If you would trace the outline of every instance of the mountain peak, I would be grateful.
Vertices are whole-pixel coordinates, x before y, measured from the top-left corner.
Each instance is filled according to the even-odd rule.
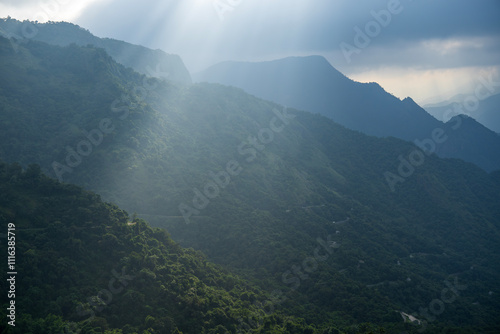
[[[413,104],[418,105],[411,97],[407,97],[403,99],[402,102],[409,103]]]
[[[172,81],[182,83],[191,83],[191,77],[181,58],[177,55],[169,54],[160,50],[154,50],[138,45],[131,44],[126,42],[108,38],[99,38],[80,26],[66,22],[54,22],[42,23],[26,21],[22,22],[14,19],[0,19],[0,30],[22,38],[23,25],[27,22],[35,27],[37,32],[31,39],[53,45],[66,46],[73,44],[81,46],[92,45],[99,48],[103,48],[115,61],[140,73],[153,77],[163,78]]]
[[[474,118],[469,115],[465,114],[460,114],[452,117],[450,119],[446,124],[461,124],[461,126],[465,125],[471,127],[479,128],[483,128],[489,132],[491,131],[478,122]]]
[[[310,55],[308,56],[292,56],[280,59],[274,60],[274,62],[283,62],[290,61],[303,63],[316,64],[320,64],[324,66],[333,67],[328,61],[326,58],[320,55]]]
[[[336,75],[349,80],[345,75],[332,66],[328,60],[324,57],[320,55],[312,55],[308,56],[294,56],[276,60],[271,62],[275,64],[280,64],[296,66],[295,70],[303,69],[313,71],[321,72],[323,76],[326,72],[331,76],[333,72]]]
[[[465,114],[461,114],[451,117],[450,119],[447,123],[453,122],[457,122],[459,118],[461,121],[465,121],[470,123],[468,124],[477,123],[477,122],[474,118],[469,115]]]

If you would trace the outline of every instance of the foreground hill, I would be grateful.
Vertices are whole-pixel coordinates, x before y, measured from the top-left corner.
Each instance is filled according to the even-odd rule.
[[[239,89],[213,84],[181,85],[147,78],[122,67],[101,50],[90,47],[57,47],[31,41],[22,46],[16,55],[7,40],[0,39],[1,71],[7,81],[0,83],[0,157],[8,162],[39,163],[46,173],[65,182],[77,183],[168,230],[177,242],[204,252],[210,259],[251,280],[270,293],[274,290],[281,298],[272,306],[277,310],[304,319],[305,323],[356,331],[355,326],[365,322],[375,323],[391,331],[445,330],[468,333],[497,329],[500,233],[499,228],[500,180],[497,173],[489,174],[471,164],[456,160],[444,160],[396,138],[375,138],[344,128],[325,117],[282,107],[256,98]],[[419,320],[412,324],[403,322],[403,314],[411,314]],[[456,299],[442,292],[454,285]],[[429,305],[439,308],[428,314]]]
[[[243,320],[252,317],[262,332],[285,333],[312,333],[316,332],[301,319],[285,317],[279,311],[268,317],[261,305],[272,297],[208,261],[202,253],[180,248],[163,229],[152,228],[141,219],[128,220],[128,214],[114,205],[102,202],[99,196],[71,185],[63,185],[41,174],[38,166],[32,165],[24,172],[18,164],[8,165],[0,162],[0,225],[6,229],[9,225],[15,236],[15,298],[16,314],[14,318],[2,317],[0,324],[3,333],[187,333],[211,333],[215,334],[234,333],[245,328]],[[2,291],[9,291],[9,282],[1,280]],[[9,304],[2,301],[2,308],[6,310]],[[16,326],[8,326],[6,322],[12,322]]]
[[[191,77],[182,60],[178,55],[168,54],[161,50],[153,50],[142,46],[131,44],[126,42],[108,38],[100,38],[93,35],[88,31],[76,25],[65,22],[58,22],[38,23],[27,21],[18,21],[14,19],[6,18],[8,19],[0,19],[0,34],[4,37],[8,38],[12,37],[16,40],[11,43],[13,50],[17,50],[19,43],[23,43],[29,40],[33,40],[40,41],[55,45],[66,46],[73,44],[81,46],[93,45],[93,46],[105,49],[108,54],[117,62],[138,72],[149,76],[162,78],[181,83],[191,83]]]
[[[485,146],[484,140],[476,140],[459,124],[445,124],[435,119],[410,98],[400,100],[387,92],[376,83],[359,83],[348,78],[331,66],[326,59],[320,56],[292,57],[273,61],[252,63],[248,62],[223,62],[194,75],[195,81],[218,83],[238,87],[258,97],[273,101],[283,105],[324,115],[351,129],[379,137],[391,136],[409,141],[430,139],[435,129],[443,129],[448,139],[436,145],[436,154],[448,158],[457,158],[474,163],[487,171],[500,170],[500,136],[492,136],[493,132],[478,125],[477,129],[481,138],[490,137]]]

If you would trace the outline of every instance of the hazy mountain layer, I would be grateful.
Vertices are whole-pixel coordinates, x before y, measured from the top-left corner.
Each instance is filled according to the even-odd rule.
[[[448,125],[436,120],[410,98],[400,100],[387,92],[376,83],[359,83],[348,78],[331,66],[325,58],[318,56],[294,57],[272,61],[254,63],[236,62],[226,62],[215,65],[194,76],[195,80],[219,83],[241,88],[251,94],[291,107],[324,115],[349,128],[380,137],[390,136],[411,141],[432,140],[432,133],[437,129],[442,129],[447,139],[437,144],[434,151],[441,157],[457,158],[474,163],[487,171],[500,170],[500,136],[491,136],[492,132],[478,124],[474,131],[479,134],[480,139],[474,139],[469,132],[458,124]],[[482,138],[486,137],[491,139],[486,146]]]
[[[66,46],[73,44],[84,46],[91,45],[105,49],[108,54],[117,62],[138,72],[149,76],[161,78],[181,83],[191,83],[191,77],[182,60],[178,55],[168,54],[161,50],[152,50],[148,48],[109,38],[100,38],[93,35],[88,31],[74,24],[63,22],[36,23],[28,21],[21,22],[14,19],[0,19],[0,33],[3,37],[10,38],[12,37],[17,40],[11,44],[14,50],[17,50],[17,43],[23,43],[27,40],[33,40],[40,41],[55,45]]]
[[[90,47],[57,47],[29,41],[15,54],[7,40],[0,38],[1,74],[7,80],[0,82],[0,158],[10,162],[39,163],[44,171],[55,178],[81,185],[167,229],[175,241],[206,253],[209,258],[280,296],[273,304],[274,309],[302,318],[306,323],[326,327],[347,328],[365,322],[375,323],[393,332],[427,330],[431,333],[446,329],[467,332],[479,332],[497,327],[499,263],[500,177],[458,160],[442,160],[431,154],[433,144],[425,142],[426,152],[403,140],[371,137],[345,128],[325,117],[282,107],[256,98],[238,89],[214,84],[180,85],[147,78],[124,68],[101,50]],[[405,324],[400,312],[413,315],[425,324]],[[435,144],[443,140],[443,132],[432,133]]]
[[[465,108],[460,109],[461,103],[453,102],[443,103],[443,105],[431,107],[425,107],[425,110],[438,119],[444,121],[448,121],[450,117],[456,114],[458,110],[462,111],[491,130],[500,133],[500,93],[486,98],[478,103],[476,108],[471,107],[472,111],[468,112]],[[493,90],[496,87],[492,87]]]

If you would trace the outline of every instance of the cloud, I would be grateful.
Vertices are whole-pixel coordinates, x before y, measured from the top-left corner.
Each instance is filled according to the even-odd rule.
[[[371,42],[370,48],[391,50],[426,41],[460,40],[498,36],[500,29],[500,21],[497,16],[500,11],[500,2],[493,0],[474,2],[466,0],[419,1],[401,0],[352,1],[342,0],[333,1],[327,0],[308,1],[304,0],[243,0],[239,1],[217,0],[193,0],[173,1],[144,0],[140,2],[120,0],[94,4],[78,18],[78,22],[100,35],[130,40],[155,48],[160,48],[179,53],[189,59],[195,54],[204,52],[208,58],[220,58],[217,60],[262,58],[277,54],[299,54],[312,51],[323,53],[338,51],[340,43],[344,42],[352,44],[356,26],[363,30],[366,24],[374,20],[373,13],[385,12],[391,5],[401,9]],[[237,4],[222,12],[224,21],[212,5],[217,2]]]
[[[97,0],[83,0],[79,1],[59,0],[2,0],[0,3],[0,13],[6,13],[4,17],[8,15],[19,20],[27,20],[43,22],[52,21],[71,21],[77,18],[83,10]]]
[[[500,66],[500,0],[469,1],[465,0],[340,0],[150,0],[137,1],[133,0],[80,1],[77,9],[69,0],[44,0],[44,3],[68,3],[60,6],[57,15],[51,15],[51,20],[66,19],[78,24],[101,37],[110,37],[181,55],[190,71],[196,71],[218,62],[228,60],[259,61],[294,55],[305,55],[318,54],[326,56],[335,67],[349,75],[369,72],[382,74],[381,69],[394,69],[407,68],[413,71],[435,71],[448,69],[485,68]],[[370,44],[351,56],[351,62],[347,62],[340,48],[341,42],[355,46],[356,28],[366,33],[366,28],[377,29],[377,21],[380,27],[370,36]],[[32,0],[16,1],[0,2],[0,11],[18,13],[31,7],[31,16],[40,10],[40,2]],[[392,13],[389,22],[382,24],[378,20],[388,11]]]
[[[15,7],[13,6],[20,7],[25,7],[31,5],[38,5],[39,1],[37,0],[2,0],[1,2],[0,0],[0,4]]]
[[[382,83],[382,87],[389,92],[401,99],[410,96],[418,103],[422,105],[430,98],[434,98],[438,102],[452,97],[460,93],[468,95],[473,93],[475,89],[480,82],[480,77],[487,78],[491,73],[495,79],[500,77],[500,66],[494,66],[486,67],[482,66],[480,67],[445,68],[427,69],[418,69],[402,67],[382,67],[350,74],[351,78],[357,81],[364,82],[377,82]]]
[[[340,69],[355,71],[365,70],[371,68],[394,66],[413,68],[431,69],[440,68],[454,68],[480,66],[491,66],[500,65],[500,36],[492,37],[462,37],[442,39],[433,38],[414,41],[405,41],[401,40],[385,45],[375,45],[359,50],[359,53],[354,53],[349,57],[350,63],[346,60],[342,51],[338,49],[326,54],[332,64]]]

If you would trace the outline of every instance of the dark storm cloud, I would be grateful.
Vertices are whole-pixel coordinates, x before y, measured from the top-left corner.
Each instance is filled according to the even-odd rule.
[[[173,1],[146,0],[142,1],[111,1],[92,4],[78,20],[80,24],[100,36],[109,36],[180,54],[189,60],[195,53],[206,52],[206,57],[218,61],[233,59],[259,59],[279,54],[299,54],[323,52],[339,53],[342,42],[355,46],[355,26],[364,31],[367,23],[375,20],[373,15],[395,7],[399,13],[391,15],[390,23],[382,27],[377,35],[373,37],[369,46],[359,54],[357,61],[366,65],[375,62],[403,62],[425,60],[433,55],[429,51],[421,54],[411,45],[428,40],[469,39],[500,35],[500,1],[494,0],[473,1],[463,0],[417,0],[337,1],[325,0],[307,1],[303,0],[285,1],[242,0],[230,10],[223,12],[223,21],[212,5],[214,1],[193,0]],[[468,60],[476,64],[493,64],[500,48],[499,38],[490,38],[481,55],[469,45],[457,48],[455,52],[464,51],[460,56],[452,55],[453,61],[445,63],[458,66]],[[391,50],[398,58],[388,55],[380,55],[381,49]],[[228,0],[219,0],[223,4]]]

